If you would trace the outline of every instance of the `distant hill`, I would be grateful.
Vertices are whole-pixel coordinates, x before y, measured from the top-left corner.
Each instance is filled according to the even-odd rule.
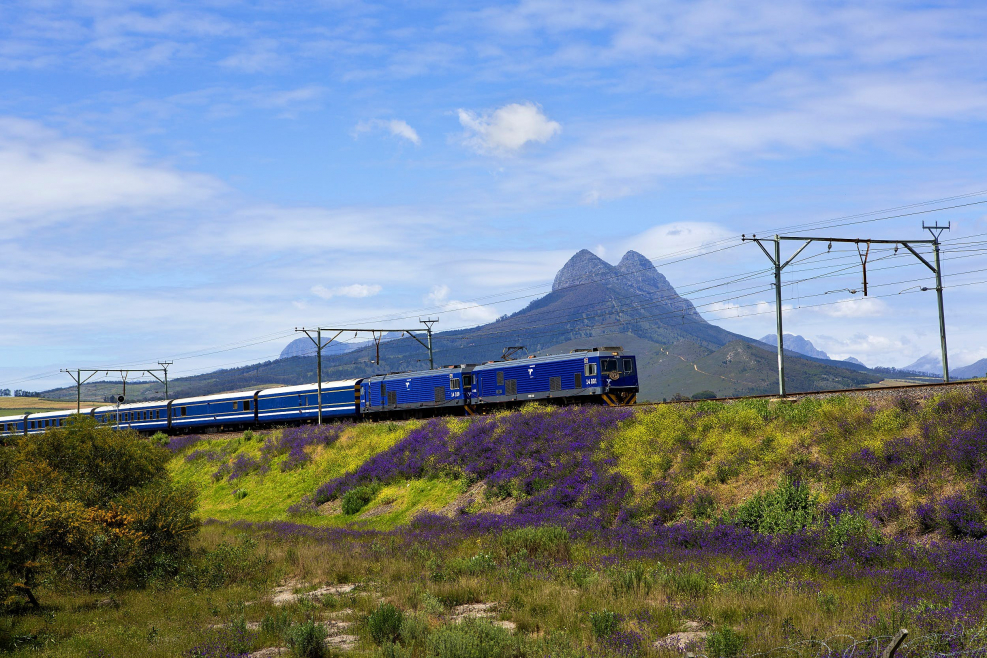
[[[281,359],[299,356],[316,356],[317,350],[314,342],[307,335],[292,341],[283,349],[279,356]],[[357,349],[362,345],[333,341],[323,348],[323,355],[342,354]],[[323,342],[327,340],[332,336],[323,336]]]
[[[941,352],[930,352],[909,365],[905,366],[902,370],[942,377],[942,370],[943,372],[941,356]]]
[[[642,385],[641,399],[659,400],[680,393],[687,396],[705,389],[724,395],[775,392],[777,384],[777,360],[773,350],[766,344],[707,323],[688,300],[682,297],[645,256],[629,250],[615,267],[585,249],[575,254],[556,275],[551,292],[513,314],[477,327],[433,334],[435,366],[482,362],[500,358],[506,346],[526,346],[527,354],[566,351],[579,347],[618,345],[638,356]],[[288,345],[278,360],[172,380],[169,394],[179,397],[311,382],[316,379],[316,362],[301,337]],[[427,369],[428,352],[412,339],[397,337],[381,345],[380,363],[376,363],[373,345],[323,355],[324,381],[355,378],[380,373]],[[850,387],[881,380],[882,376],[855,364],[828,360],[821,351],[812,349],[823,357],[801,355],[787,348],[786,372],[791,391]],[[163,386],[154,382],[128,385],[128,399],[162,398]],[[83,395],[97,400],[120,389],[115,384],[86,384]],[[47,392],[45,396],[75,398],[74,387]]]
[[[810,341],[799,335],[788,334],[784,334],[784,345],[786,350],[790,350],[808,356],[823,359],[831,358],[823,351],[816,348]],[[777,348],[777,334],[768,334],[760,339],[760,342],[765,343],[773,347]]]
[[[972,364],[954,369],[950,369],[950,376],[954,378],[962,379],[987,376],[987,358],[979,360]]]
[[[857,359],[851,356],[844,359],[844,361],[850,363],[866,367],[864,363]]]

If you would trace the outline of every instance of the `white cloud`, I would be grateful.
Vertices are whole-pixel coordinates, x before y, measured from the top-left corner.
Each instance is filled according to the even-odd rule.
[[[440,308],[442,312],[447,313],[464,322],[474,324],[483,324],[493,321],[498,315],[495,309],[490,306],[481,306],[471,302],[465,302],[449,299],[450,289],[447,285],[441,284],[432,287],[429,293],[424,297],[424,301],[429,304]]]
[[[32,121],[0,117],[0,224],[10,223],[24,227],[22,220],[30,218],[34,225],[55,221],[71,216],[90,216],[115,210],[160,210],[195,206],[220,194],[225,188],[219,181],[209,176],[185,172],[149,161],[141,153],[124,149],[99,149],[80,141],[67,138]]]
[[[312,287],[311,292],[322,299],[330,299],[338,296],[354,298],[362,298],[374,296],[379,293],[383,288],[379,285],[354,284],[347,286],[337,287],[329,289],[320,284]]]
[[[861,297],[859,298],[849,298],[841,299],[831,305],[819,307],[813,310],[825,316],[839,318],[853,318],[876,317],[884,316],[890,312],[888,304],[882,300],[869,297]]]
[[[421,145],[421,140],[416,130],[409,125],[406,121],[397,119],[386,120],[376,119],[372,119],[374,120],[359,122],[355,128],[357,134],[373,130],[380,129],[387,130],[391,135],[405,139],[417,145]]]
[[[505,153],[516,152],[529,142],[545,143],[561,130],[561,125],[557,122],[549,120],[538,105],[528,102],[508,104],[490,113],[479,115],[471,111],[460,109],[458,113],[460,123],[467,130],[466,143],[481,152]]]
[[[654,260],[667,257],[685,251],[703,251],[706,246],[718,241],[736,237],[735,233],[715,223],[682,221],[658,225],[630,238],[619,245],[619,251],[635,250]]]

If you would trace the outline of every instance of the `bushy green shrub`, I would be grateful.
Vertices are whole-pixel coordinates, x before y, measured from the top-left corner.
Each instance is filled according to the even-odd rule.
[[[396,642],[400,636],[401,627],[404,616],[403,612],[390,603],[382,603],[378,608],[369,614],[366,621],[367,628],[372,640],[379,646],[387,642]]]
[[[325,658],[328,654],[325,643],[327,636],[327,631],[323,626],[310,619],[302,623],[290,626],[285,634],[285,638],[292,654],[298,658]]]
[[[264,616],[261,622],[261,631],[272,638],[284,639],[288,629],[291,625],[291,618],[290,613],[286,610],[279,610]]]
[[[514,637],[507,631],[492,624],[486,620],[468,619],[458,624],[445,626],[431,635],[428,642],[428,655],[437,658],[510,658],[523,654],[522,640]]]
[[[195,492],[191,487],[172,484],[165,468],[170,453],[154,443],[142,440],[136,432],[115,430],[84,416],[71,416],[64,426],[20,438],[5,451],[0,491],[17,498],[17,506],[5,505],[4,509],[17,511],[23,522],[16,543],[30,543],[35,554],[32,562],[67,576],[90,591],[109,589],[126,584],[142,585],[156,578],[176,575],[190,552],[190,541],[199,524],[194,520]]]
[[[478,575],[495,570],[498,566],[492,556],[486,553],[480,553],[470,558],[457,560],[450,562],[447,568],[450,573],[460,575]]]
[[[805,485],[784,477],[776,490],[764,493],[758,493],[727,514],[725,520],[750,529],[762,534],[793,533],[812,526],[819,518],[819,500]]]
[[[353,515],[361,511],[368,503],[372,501],[379,491],[379,486],[375,484],[369,484],[356,487],[347,492],[342,499],[342,510],[344,514]]]
[[[743,650],[745,643],[745,638],[728,627],[718,627],[707,636],[706,641],[706,652],[710,658],[729,658],[740,655]]]
[[[591,612],[589,615],[591,628],[594,636],[598,639],[604,639],[610,637],[619,630],[620,624],[620,618],[618,614],[612,611],[606,610]]]
[[[825,536],[827,544],[832,548],[842,548],[851,543],[863,542],[875,545],[884,543],[883,536],[864,515],[855,513],[845,513],[829,521],[825,529]]]
[[[513,555],[521,551],[525,552],[529,557],[536,558],[567,559],[571,557],[571,541],[568,531],[564,528],[554,526],[523,527],[506,531],[500,536],[500,545],[505,554]]]

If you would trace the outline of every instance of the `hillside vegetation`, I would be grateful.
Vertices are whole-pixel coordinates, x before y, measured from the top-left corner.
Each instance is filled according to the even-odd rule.
[[[551,509],[574,516],[601,516],[593,506],[606,502],[632,516],[635,524],[708,519],[786,481],[799,482],[825,507],[850,509],[869,518],[886,535],[938,532],[978,536],[977,523],[963,525],[950,510],[968,509],[972,519],[987,500],[987,417],[982,394],[947,393],[921,405],[905,396],[879,407],[851,395],[788,404],[757,400],[729,404],[661,405],[634,410],[591,407],[552,408],[533,405],[521,412],[401,423],[363,423],[294,428],[211,439],[194,436],[170,439],[174,456],[168,467],[177,481],[200,487],[200,512],[206,519],[291,520],[320,525],[337,525],[373,519],[372,527],[384,528],[408,521],[416,511],[443,509],[472,490],[483,494],[468,501],[477,512],[505,500],[515,515]],[[342,514],[341,497],[360,486],[372,493],[358,515]]]
[[[141,553],[86,551],[50,557],[51,567],[86,558],[91,566],[118,554],[139,568],[104,571],[131,575],[88,583],[77,570],[48,570],[31,584],[43,608],[34,609],[16,592],[6,603],[0,648],[25,656],[263,656],[265,648],[283,647],[294,656],[450,657],[505,658],[678,655],[737,656],[773,651],[800,656],[877,655],[901,626],[911,632],[898,656],[983,655],[987,640],[987,390],[967,390],[916,403],[905,396],[876,406],[851,395],[781,405],[758,401],[630,408],[532,406],[510,413],[409,422],[309,426],[223,436],[153,437],[170,450],[170,459],[153,445],[128,449],[156,464],[151,485],[178,492],[198,491],[198,518],[206,523],[191,543],[148,562]],[[16,439],[14,463],[27,470],[31,455],[64,434],[52,433]],[[78,496],[77,477],[60,480],[33,495]],[[121,489],[116,500],[152,502]],[[107,437],[92,454],[117,450]],[[123,432],[124,446],[133,446],[137,437]]]

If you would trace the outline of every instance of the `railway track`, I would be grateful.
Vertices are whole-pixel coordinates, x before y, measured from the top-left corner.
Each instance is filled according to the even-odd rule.
[[[679,400],[670,400],[662,402],[636,402],[628,406],[653,406],[665,404],[692,404],[705,401],[722,402],[728,402],[752,399],[764,399],[793,400],[810,397],[860,393],[880,394],[891,391],[918,391],[931,389],[932,391],[957,387],[966,387],[978,385],[987,385],[987,380],[981,379],[952,382],[944,382],[921,384],[910,384],[889,386],[823,390],[789,393],[783,398],[777,394],[768,394],[712,398],[700,400],[691,399]]]

